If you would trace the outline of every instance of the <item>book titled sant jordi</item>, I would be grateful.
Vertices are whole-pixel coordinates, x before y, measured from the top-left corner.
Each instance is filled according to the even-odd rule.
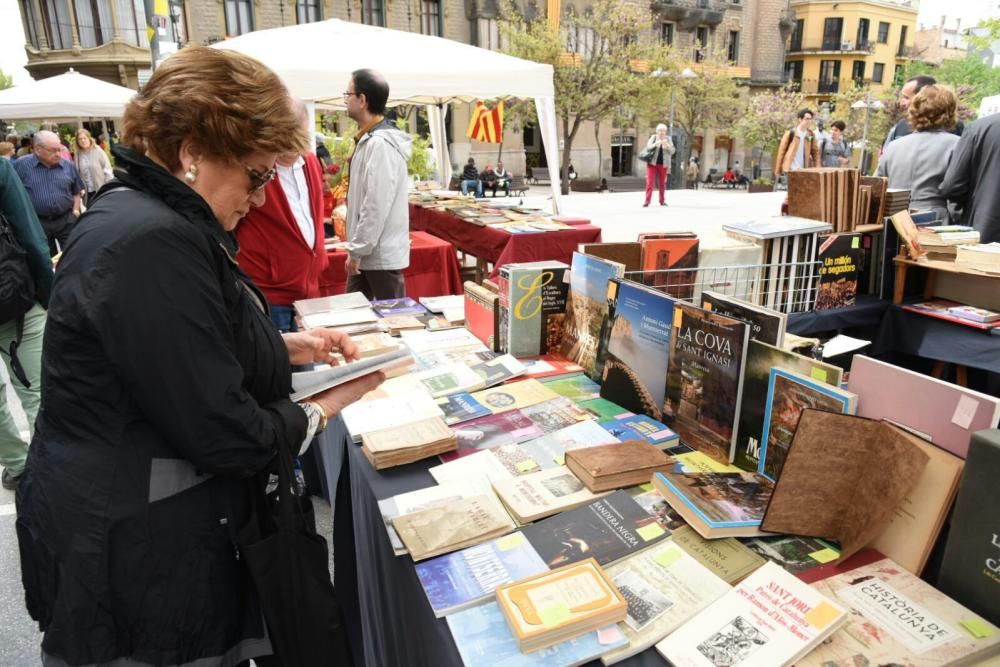
[[[562,340],[568,291],[568,284],[565,279],[569,266],[562,262],[554,261],[507,264],[499,269],[499,281],[500,349],[517,357],[534,356],[558,352]]]
[[[657,650],[675,667],[784,667],[795,664],[846,622],[848,613],[839,605],[773,563],[766,563],[735,588],[707,607],[656,646]]]
[[[357,361],[312,371],[298,372],[292,374],[292,392],[290,399],[297,402],[332,388],[377,371],[403,367],[414,361],[407,347],[402,347],[388,353],[361,359]]]

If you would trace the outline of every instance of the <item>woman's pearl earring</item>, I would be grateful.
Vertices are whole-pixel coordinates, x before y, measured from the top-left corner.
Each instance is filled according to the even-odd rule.
[[[185,173],[184,177],[188,184],[192,184],[196,181],[197,177],[198,169],[198,165],[193,163]]]

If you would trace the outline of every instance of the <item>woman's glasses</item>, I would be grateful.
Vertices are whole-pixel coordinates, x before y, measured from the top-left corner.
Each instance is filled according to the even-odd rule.
[[[245,169],[250,180],[250,187],[248,194],[253,195],[263,189],[276,175],[276,168],[274,167],[262,173],[240,161],[241,166]]]

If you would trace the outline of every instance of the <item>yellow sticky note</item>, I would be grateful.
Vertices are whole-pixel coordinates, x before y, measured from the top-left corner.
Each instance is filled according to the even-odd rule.
[[[831,548],[825,548],[809,554],[810,558],[822,564],[826,564],[838,559],[840,555],[837,551]]]
[[[841,612],[836,608],[826,602],[822,602],[805,615],[806,622],[815,627],[821,630],[826,627],[838,617]]]
[[[545,628],[553,628],[563,623],[571,618],[571,613],[569,607],[566,603],[560,603],[546,608],[539,611],[539,617]]]
[[[638,535],[646,542],[650,541],[664,534],[663,528],[657,523],[653,523],[637,529]]]
[[[552,458],[557,465],[565,465],[565,454],[560,454]]]
[[[983,639],[993,636],[996,632],[995,628],[985,621],[979,618],[971,618],[959,622],[968,632],[978,639]]]
[[[521,546],[525,543],[525,538],[523,534],[519,532],[516,532],[502,537],[497,540],[497,548],[503,552],[509,551]]]
[[[827,382],[827,374],[826,370],[819,368],[815,367],[811,369],[811,377],[821,382]]]
[[[683,311],[677,307],[674,311],[673,328],[680,328],[682,324],[683,315]]]
[[[654,487],[652,483],[647,483],[639,485],[639,488],[644,491],[651,491],[655,488]]]
[[[532,459],[527,459],[519,462],[515,466],[518,471],[522,473],[526,473],[532,471],[539,467],[537,463]]]
[[[679,549],[671,547],[663,550],[655,557],[655,561],[662,567],[668,567],[680,559],[682,555]]]

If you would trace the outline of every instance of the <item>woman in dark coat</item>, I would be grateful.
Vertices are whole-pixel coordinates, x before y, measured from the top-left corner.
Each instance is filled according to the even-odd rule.
[[[236,534],[250,516],[250,494],[262,488],[278,448],[298,453],[333,414],[377,385],[382,376],[371,375],[298,404],[290,402],[290,364],[326,360],[336,350],[353,359],[358,353],[347,337],[334,332],[279,335],[269,320],[265,299],[237,267],[231,231],[251,206],[260,206],[278,154],[304,151],[310,144],[289,106],[287,91],[274,74],[257,61],[230,51],[190,47],[166,60],[124,112],[124,142],[115,151],[119,180],[106,185],[76,226],[56,273],[43,352],[42,406],[19,491],[17,527],[28,610],[43,630],[42,665],[188,665],[229,667],[272,652],[253,585],[236,546]]]

